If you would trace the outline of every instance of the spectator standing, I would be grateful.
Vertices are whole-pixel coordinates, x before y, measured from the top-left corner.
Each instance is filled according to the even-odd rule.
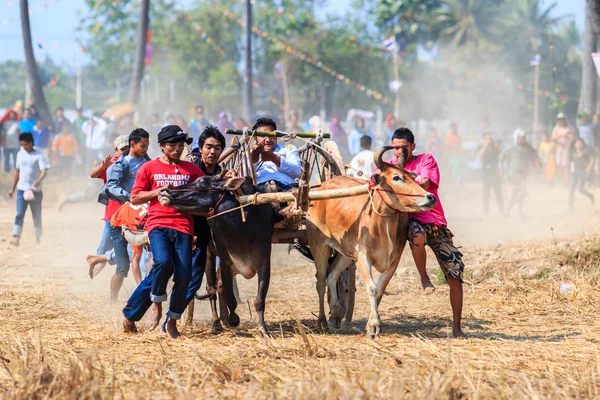
[[[592,171],[594,164],[594,157],[585,144],[584,140],[581,138],[577,138],[574,143],[574,149],[571,160],[571,171],[569,191],[569,209],[573,211],[574,205],[574,195],[576,190],[578,191],[589,199],[593,205],[595,200],[594,195],[585,190],[585,184]]]
[[[547,133],[543,133],[542,138],[538,151],[538,156],[541,161],[542,165],[544,169],[547,182],[551,188],[553,184],[556,172],[556,163],[555,154],[557,147],[555,143],[550,139],[550,135]]]
[[[22,133],[19,137],[21,148],[17,155],[15,171],[12,188],[8,194],[9,198],[13,198],[16,189],[17,193],[16,215],[12,233],[13,239],[10,243],[15,246],[19,246],[23,225],[25,212],[30,205],[34,223],[34,231],[37,243],[40,243],[42,232],[42,217],[41,215],[43,194],[41,184],[42,180],[46,177],[49,166],[48,161],[44,155],[34,148],[33,137],[31,133]]]
[[[96,161],[97,162],[103,159],[106,151],[108,140],[108,127],[105,121],[96,114],[82,125],[82,129],[86,139],[85,145],[86,143],[87,155],[86,160],[90,167],[92,167]]]
[[[344,129],[340,123],[340,119],[339,115],[335,114],[332,118],[330,123],[328,127],[329,132],[331,135],[331,139],[337,144],[339,149],[347,149],[347,137],[346,133]],[[292,131],[291,128],[288,132]]]
[[[443,143],[439,136],[437,129],[432,127],[430,130],[429,139],[426,145],[426,152],[432,155],[437,162],[440,163],[442,159],[442,151]]]
[[[367,180],[372,176],[376,169],[373,157],[373,151],[371,151],[372,141],[370,137],[365,134],[361,139],[360,143],[361,147],[361,151],[351,160],[350,165],[351,169],[346,172],[348,176],[356,177]],[[363,175],[358,175],[360,171]]]
[[[589,118],[588,114],[584,111],[580,111],[578,114],[577,125],[579,132],[579,136],[584,142],[588,150],[591,149],[595,149],[595,138],[593,126]]]
[[[23,133],[30,133],[32,132],[36,122],[35,121],[31,116],[31,111],[30,113],[29,109],[25,109],[23,113],[23,117],[19,122],[19,128],[22,134]]]
[[[463,153],[462,140],[458,133],[457,126],[454,122],[450,127],[450,132],[446,137],[445,144],[445,148],[448,158],[448,164],[454,189],[460,189],[462,181],[462,157]]]
[[[501,150],[494,141],[491,132],[484,133],[484,143],[480,148],[478,155],[482,170],[483,196],[483,212],[486,216],[489,212],[490,193],[493,188],[500,213],[504,215],[504,202],[501,187],[501,183],[499,169],[499,159]]]
[[[386,117],[384,129],[383,128],[384,137],[389,141],[387,142],[391,142],[393,134],[398,127],[398,125],[395,116],[392,114],[388,114]]]
[[[556,124],[552,131],[552,139],[557,145],[555,156],[557,169],[557,173],[562,176],[566,183],[568,181],[569,167],[569,157],[570,149],[569,135],[570,129],[567,122],[565,114],[562,112],[556,115]]]
[[[38,119],[32,131],[35,146],[39,151],[43,153],[46,158],[48,158],[48,150],[50,138],[50,132],[48,127],[45,122],[40,119]]]
[[[210,124],[209,120],[204,116],[204,105],[196,105],[195,110],[195,118],[191,121],[190,125],[191,133],[193,141],[192,144],[192,148],[198,147],[198,139],[200,135],[204,128]],[[159,132],[162,127],[158,126],[157,134]]]
[[[59,167],[59,176],[64,179],[68,179],[72,176],[74,160],[78,152],[78,146],[76,138],[73,134],[71,124],[63,124],[61,133],[56,136],[53,141],[52,152],[57,159]]]
[[[226,112],[225,111],[221,111],[218,116],[217,129],[223,134],[225,134],[227,129],[234,129],[234,127],[232,123],[228,120],[228,116]]]
[[[19,136],[21,132],[19,127],[18,114],[14,111],[11,110],[2,124],[3,138],[4,166],[4,171],[7,173],[11,171],[11,157],[13,163],[16,164],[17,154],[19,150]]]
[[[376,143],[374,135],[365,125],[365,120],[361,117],[357,117],[355,128],[350,134],[348,140],[348,148],[351,156],[355,156],[361,151],[360,146],[360,141],[363,135],[371,136],[372,144]]]
[[[55,112],[56,118],[54,122],[54,134],[57,135],[61,133],[62,133],[62,131],[63,125],[68,124],[66,125],[71,125],[71,121],[64,117],[64,111],[63,107],[58,107]]]
[[[86,154],[85,147],[86,149],[85,142],[85,135],[83,132],[83,126],[88,119],[88,118],[83,115],[83,111],[82,107],[76,107],[76,117],[73,121],[73,125],[75,137],[76,138],[79,150],[79,157],[81,158],[81,162],[85,165],[85,158]]]

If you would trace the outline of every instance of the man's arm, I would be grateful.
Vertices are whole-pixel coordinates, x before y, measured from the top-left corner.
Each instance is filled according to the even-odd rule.
[[[109,154],[102,160],[101,164],[93,169],[90,173],[90,177],[93,178],[99,178],[104,170],[105,170],[113,164],[112,157],[113,156]]]
[[[33,182],[33,187],[38,188],[41,183],[41,182],[47,175],[48,169],[43,169],[40,174],[40,176],[37,180]]]
[[[420,184],[419,185],[424,189],[426,190],[430,187],[431,183],[431,182],[428,177],[427,179],[426,177],[422,179]]]
[[[131,196],[130,203],[134,205],[140,205],[158,198],[159,191],[164,188],[159,188],[154,190],[148,191],[141,191],[137,194],[132,194]]]
[[[121,183],[124,178],[124,167],[123,162],[124,158],[123,157],[114,163],[108,172],[109,174],[107,177],[106,189],[111,196],[121,204],[122,204],[130,200],[130,193],[125,190],[121,187]]]
[[[130,203],[134,205],[141,205],[145,203],[149,202],[157,198],[159,191],[163,188],[158,188],[152,191],[151,189],[153,185],[150,179],[150,175],[144,165],[140,169],[136,175],[135,181],[132,189],[131,194]]]
[[[289,145],[286,152],[283,157],[280,157],[274,154],[272,154],[279,158],[279,163],[278,167],[280,171],[285,174],[294,179],[299,178],[301,174],[302,170],[301,161],[298,151],[295,146]]]
[[[20,173],[20,169],[16,168],[15,173],[13,179],[13,184],[11,190],[9,191],[8,196],[10,198],[12,198],[16,189],[17,184],[19,179]]]

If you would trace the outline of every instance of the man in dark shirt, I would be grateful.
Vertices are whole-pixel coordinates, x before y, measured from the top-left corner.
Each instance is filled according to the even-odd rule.
[[[481,164],[482,170],[483,196],[483,212],[487,215],[489,211],[490,192],[493,188],[496,199],[501,214],[504,214],[504,202],[501,187],[501,183],[499,171],[499,158],[501,150],[500,149],[493,139],[491,132],[486,132],[484,135],[484,143],[480,148],[478,154],[478,158]]]

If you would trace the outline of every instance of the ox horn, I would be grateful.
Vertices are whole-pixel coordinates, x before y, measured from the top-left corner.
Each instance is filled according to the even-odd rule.
[[[122,232],[124,237],[129,244],[133,246],[141,246],[149,244],[149,240],[148,233],[145,231],[137,233],[131,232],[124,224],[122,227]]]
[[[378,169],[383,171],[389,165],[385,162],[384,162],[382,158],[384,153],[393,148],[392,146],[385,146],[380,148],[375,152],[373,156],[375,164]]]
[[[408,152],[406,146],[402,146],[401,149],[400,154],[396,163],[396,165],[400,166],[400,167],[404,168],[406,164],[408,156]]]

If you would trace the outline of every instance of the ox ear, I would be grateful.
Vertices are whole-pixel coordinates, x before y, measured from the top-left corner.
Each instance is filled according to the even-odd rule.
[[[384,180],[383,176],[379,173],[374,173],[371,177],[372,182],[377,185],[381,184],[383,181]]]
[[[234,177],[236,178],[231,178],[226,180],[224,184],[224,188],[225,190],[234,191],[241,187],[241,185],[245,182],[245,178],[241,177]]]

